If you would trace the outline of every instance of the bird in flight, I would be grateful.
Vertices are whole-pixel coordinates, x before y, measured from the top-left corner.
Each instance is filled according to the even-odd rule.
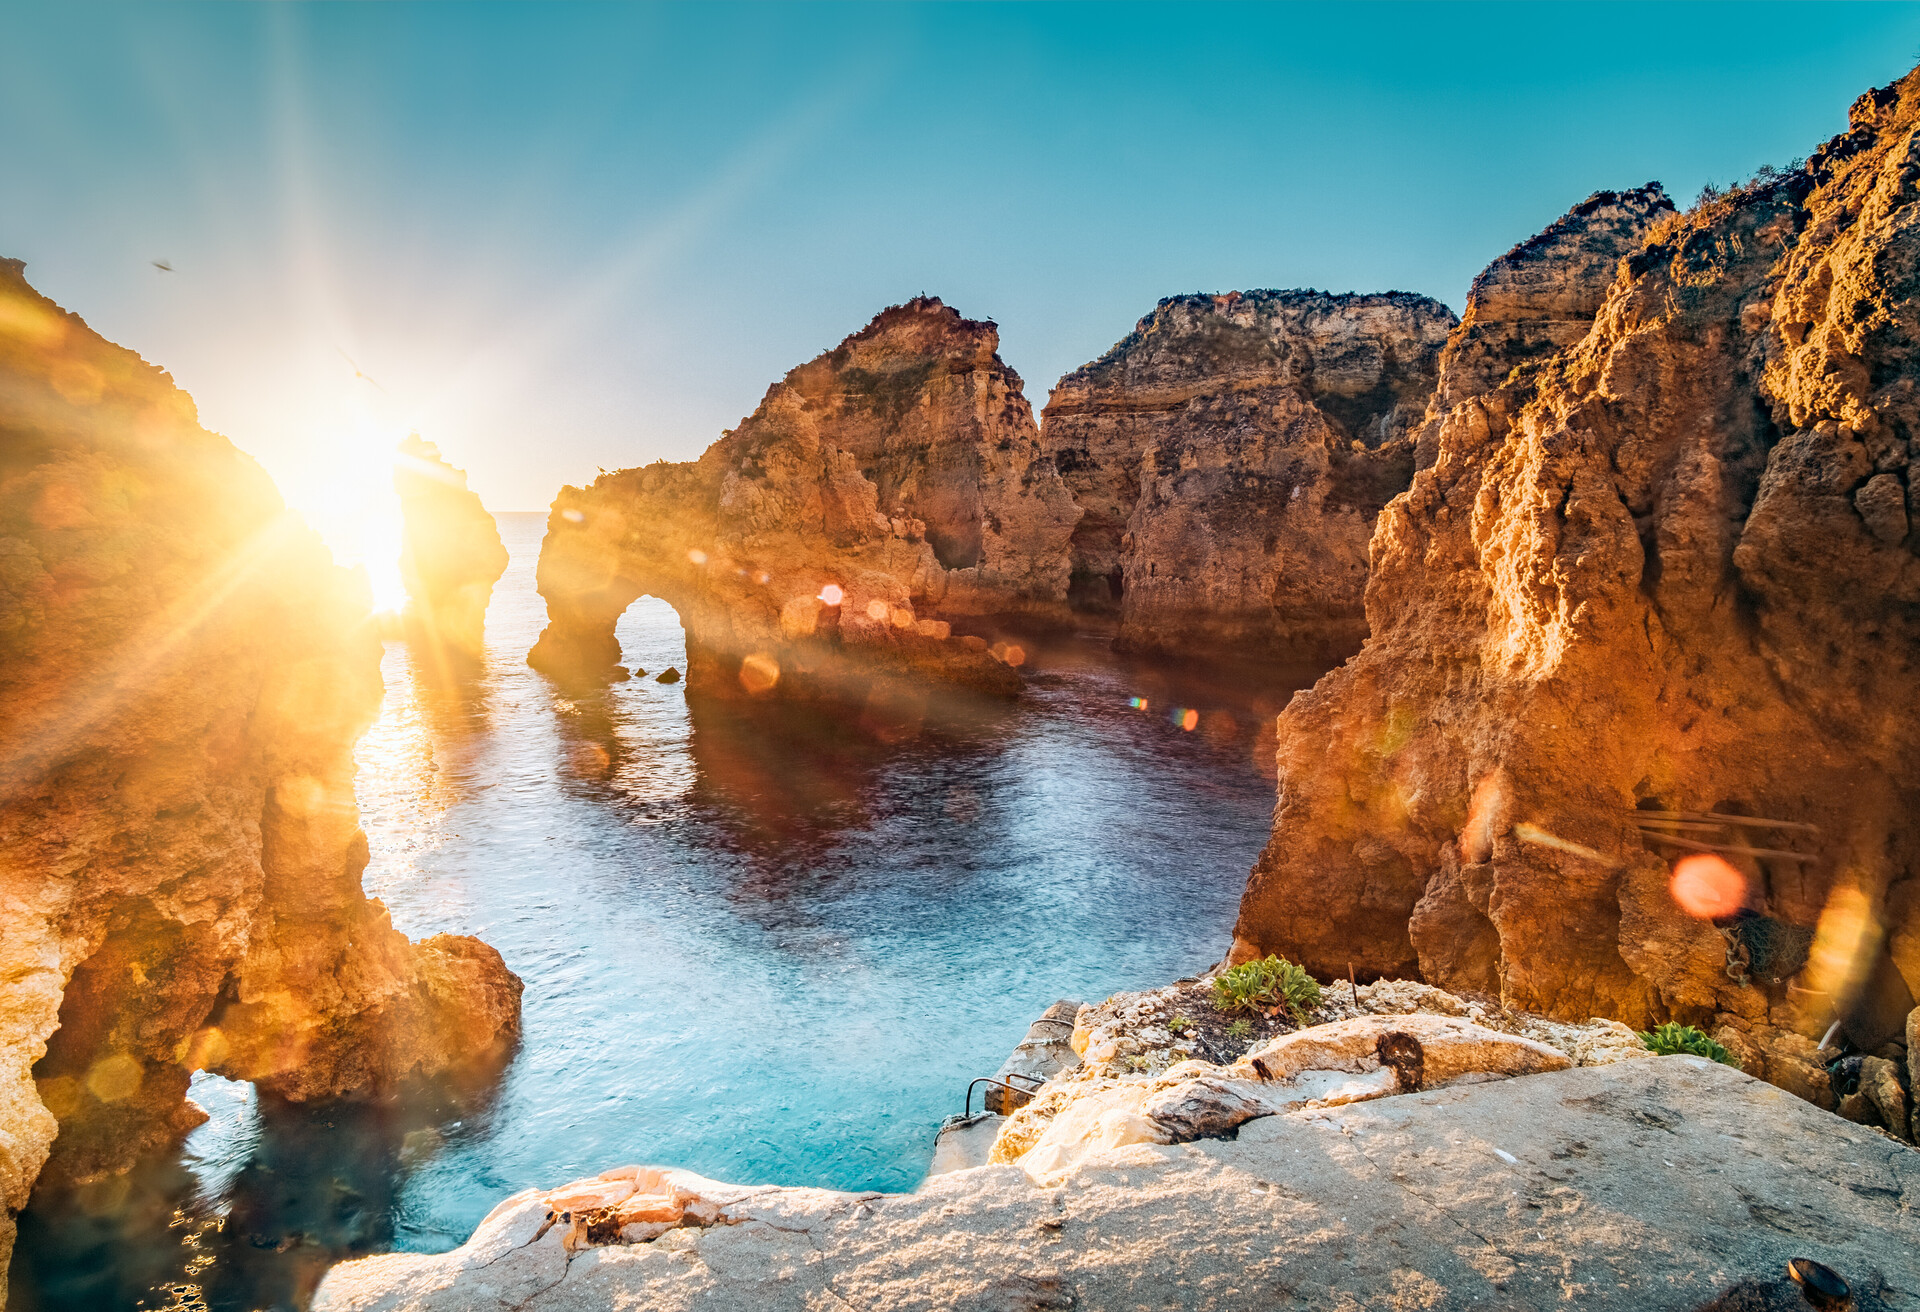
[[[337,351],[353,370],[355,378],[364,380],[383,392],[387,390],[376,381],[362,371],[354,360],[342,349],[336,347]]]
[[[170,262],[164,259],[157,259],[150,262],[154,267],[163,272],[172,272],[173,268]]]

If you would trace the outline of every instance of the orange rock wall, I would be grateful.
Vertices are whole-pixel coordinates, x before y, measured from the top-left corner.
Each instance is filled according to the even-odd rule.
[[[284,505],[263,470],[223,438],[199,427],[192,402],[162,371],[103,339],[31,289],[17,260],[0,262],[0,770],[0,1188],[8,1250],[16,1212],[50,1155],[63,1176],[84,1178],[123,1169],[141,1153],[170,1144],[201,1118],[183,1099],[191,1070],[209,1069],[294,1099],[365,1089],[499,1048],[517,1034],[520,985],[486,944],[449,935],[412,945],[359,885],[368,854],[353,798],[353,745],[380,705],[379,650],[364,589]]]
[[[1815,1098],[1823,1081],[1809,1043],[1837,1007],[1858,1043],[1877,1042],[1920,987],[1920,562],[1910,525],[1920,407],[1920,75],[1856,103],[1849,128],[1805,166],[1672,216],[1652,191],[1598,197],[1488,272],[1448,350],[1412,487],[1383,511],[1373,537],[1367,649],[1292,702],[1279,721],[1280,795],[1273,832],[1242,900],[1234,956],[1279,950],[1324,976],[1420,975],[1448,989],[1496,991],[1509,1005],[1563,1017],[1676,1018],[1714,1028],[1757,1072]],[[1797,851],[1813,861],[1732,855],[1748,886],[1739,924],[1689,919],[1668,894],[1669,865],[1685,849],[1641,836],[1635,808],[1732,811],[1819,827],[1699,841]],[[1752,970],[1728,959],[1735,945],[1756,959]]]

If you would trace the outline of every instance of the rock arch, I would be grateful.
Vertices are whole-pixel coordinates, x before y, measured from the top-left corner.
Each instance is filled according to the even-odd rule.
[[[775,384],[754,414],[691,463],[657,463],[604,475],[586,488],[564,488],[553,506],[537,575],[550,620],[528,660],[539,669],[566,677],[618,677],[617,617],[640,595],[658,596],[676,608],[687,632],[689,692],[707,696],[860,697],[874,678],[904,677],[1004,694],[1018,690],[1018,675],[981,640],[952,634],[952,618],[1012,614],[1053,618],[1065,614],[1068,539],[1079,512],[1044,452],[1018,376],[998,359],[996,326],[964,319],[937,300],[924,298],[884,311],[865,329]]]

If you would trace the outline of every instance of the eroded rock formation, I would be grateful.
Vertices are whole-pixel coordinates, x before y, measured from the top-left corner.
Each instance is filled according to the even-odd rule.
[[[864,329],[771,387],[758,409],[693,463],[653,465],[604,475],[587,488],[564,488],[555,503],[538,570],[550,622],[528,659],[548,672],[604,677],[618,667],[615,621],[636,597],[655,594],[676,607],[687,633],[689,691],[707,696],[859,694],[874,676],[892,673],[1006,693],[1019,679],[981,640],[955,638],[943,616],[1002,614],[1053,615],[1063,610],[1068,578],[1066,545],[1078,512],[1043,450],[1018,376],[996,356],[997,330],[924,297],[885,311]]]
[[[1920,568],[1911,516],[1920,405],[1920,74],[1856,102],[1848,130],[1799,167],[1669,215],[1656,191],[1597,196],[1487,271],[1447,351],[1413,486],[1382,512],[1372,541],[1368,648],[1293,701],[1279,721],[1280,799],[1273,833],[1242,902],[1234,958],[1277,950],[1328,976],[1418,975],[1453,990],[1495,992],[1512,1005],[1563,1017],[1674,1018],[1707,1026],[1765,1078],[1832,1105],[1813,1043],[1837,1008],[1853,1043],[1869,1052],[1892,1037],[1920,981]],[[1729,903],[1690,918],[1669,891],[1673,859],[1705,846],[1738,870]]]
[[[1394,1019],[1395,1031],[1357,1021],[1313,1057],[1348,1069],[1301,1067],[1291,1081],[1397,1088],[1402,1075],[1375,1058],[1383,1033],[1432,1035],[1437,1079],[1420,1094],[1325,1103],[1243,1118],[1229,1137],[1199,1136],[1189,1107],[1222,1108],[1236,1084],[1258,1093],[1282,1082],[1200,1073],[1181,1080],[1086,1081],[1040,1134],[1073,1132],[1070,1153],[1033,1146],[1017,1162],[949,1171],[902,1195],[727,1184],[680,1171],[636,1166],[504,1199],[457,1250],[373,1256],[333,1267],[316,1291],[315,1312],[576,1312],[620,1306],[737,1312],[823,1308],[1023,1308],[1358,1306],[1384,1301],[1427,1307],[1532,1306],[1571,1300],[1583,1307],[1644,1309],[1654,1288],[1665,1307],[1791,1308],[1799,1296],[1784,1267],[1817,1234],[1821,1261],[1841,1271],[1857,1306],[1899,1306],[1920,1281],[1903,1197],[1914,1189],[1920,1156],[1702,1058],[1668,1057],[1564,1070],[1559,1054],[1460,1023],[1418,1016]],[[1099,1104],[1144,1094],[1151,1118]],[[1154,1127],[1153,1137],[1127,1138],[1136,1120]],[[1182,1101],[1181,1086],[1219,1085]],[[1517,1077],[1469,1083],[1495,1070]]]
[[[1369,537],[1380,506],[1406,488],[1414,468],[1414,434],[1435,384],[1438,357],[1456,318],[1444,305],[1414,294],[1334,295],[1304,290],[1167,298],[1107,355],[1060,380],[1045,408],[1044,444],[1084,513],[1071,541],[1074,599],[1082,608],[1118,613],[1117,647],[1136,650],[1227,651],[1324,666],[1356,651],[1367,633],[1363,599]]]
[[[368,1089],[495,1050],[517,1033],[520,983],[487,945],[450,935],[410,944],[360,888],[367,852],[353,795],[353,744],[380,704],[379,651],[365,595],[246,455],[198,424],[192,402],[162,371],[103,339],[29,287],[19,261],[0,262],[0,914],[0,1000],[0,1196],[10,1250],[12,1221],[52,1150],[55,1170],[79,1179],[116,1171],[202,1120],[184,1099],[190,1071],[206,1068],[297,1100]]]
[[[409,637],[469,661],[479,660],[484,648],[484,622],[493,587],[507,567],[508,557],[496,523],[466,483],[466,473],[446,462],[434,444],[412,433],[398,447],[394,478],[404,523],[400,568],[409,599],[403,618]]]

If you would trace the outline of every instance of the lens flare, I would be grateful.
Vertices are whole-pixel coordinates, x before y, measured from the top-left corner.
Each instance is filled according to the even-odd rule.
[[[1719,919],[1733,914],[1744,904],[1747,888],[1745,876],[1721,857],[1711,854],[1696,854],[1684,858],[1675,865],[1671,876],[1670,891],[1675,903],[1689,915],[1699,919]]]
[[[1491,859],[1499,818],[1506,808],[1507,792],[1503,770],[1495,770],[1485,775],[1476,786],[1470,804],[1469,815],[1460,835],[1459,844],[1462,859],[1468,864],[1482,864]]]
[[[770,656],[764,653],[754,653],[743,659],[738,680],[749,694],[760,695],[769,691],[778,683],[781,673],[780,665]]]
[[[839,585],[829,583],[823,587],[817,595],[819,600],[828,606],[839,606],[844,599],[844,591]]]
[[[1136,696],[1129,699],[1129,704],[1132,709],[1144,711],[1150,709],[1148,699],[1143,697]]]

